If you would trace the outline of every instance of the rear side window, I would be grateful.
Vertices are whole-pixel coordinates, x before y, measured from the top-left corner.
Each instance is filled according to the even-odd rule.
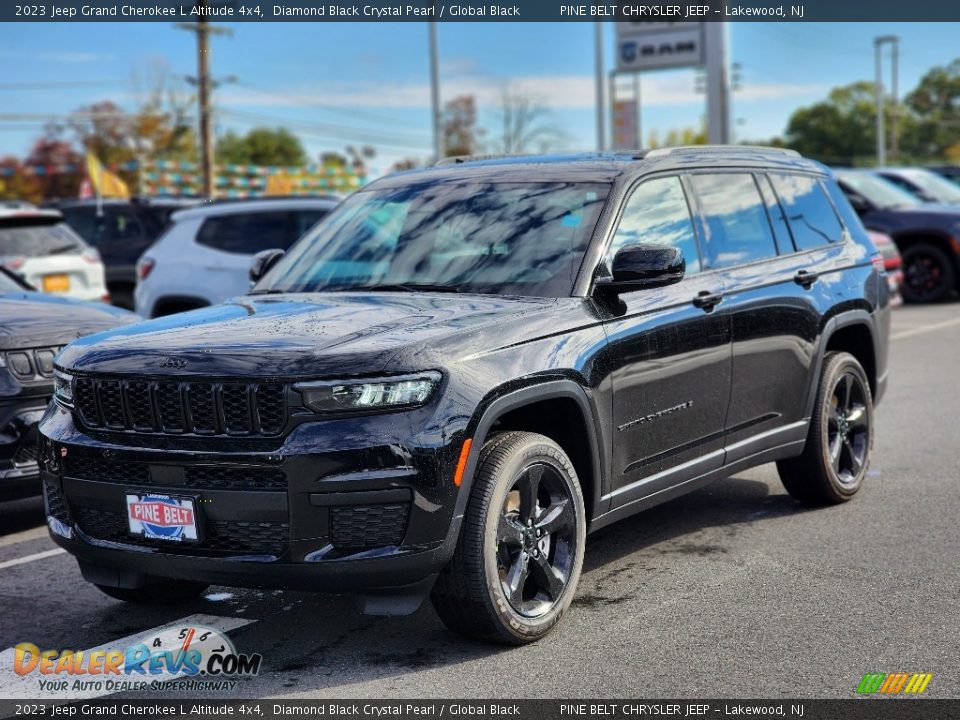
[[[287,249],[297,237],[291,232],[290,211],[272,212],[260,211],[208,217],[204,222],[197,235],[197,243],[209,247],[226,252],[251,255],[266,249]]]
[[[682,251],[686,264],[686,275],[699,271],[700,265],[693,225],[685,195],[679,177],[664,177],[646,181],[637,188],[629,198],[609,249],[607,259],[607,267],[612,267],[613,256],[623,247],[638,244],[661,244],[676,247]]]
[[[690,176],[690,181],[704,220],[705,230],[704,253],[706,266],[716,268],[748,263],[777,255],[777,248],[765,206],[753,176],[747,173],[719,173],[715,174],[695,174]]]
[[[784,174],[771,174],[770,178],[786,214],[796,249],[800,251],[817,248],[842,239],[843,229],[835,211],[820,181],[813,177]]]

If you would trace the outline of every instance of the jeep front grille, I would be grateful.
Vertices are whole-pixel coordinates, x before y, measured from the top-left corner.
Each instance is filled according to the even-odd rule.
[[[282,432],[287,420],[286,387],[277,383],[195,382],[130,380],[116,378],[79,378],[75,380],[74,397],[81,423],[89,428],[124,432],[240,436],[275,436]]]

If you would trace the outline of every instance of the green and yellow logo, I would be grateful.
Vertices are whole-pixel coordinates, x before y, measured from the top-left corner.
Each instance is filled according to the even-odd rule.
[[[879,694],[884,695],[920,695],[925,691],[932,679],[932,673],[917,673],[898,672],[894,673],[866,673],[856,690],[856,694],[867,695]]]

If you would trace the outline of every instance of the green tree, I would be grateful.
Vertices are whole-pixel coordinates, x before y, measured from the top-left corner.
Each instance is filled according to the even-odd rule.
[[[874,156],[876,147],[876,100],[875,85],[864,80],[845,86],[834,88],[826,100],[795,111],[789,119],[785,135],[785,144],[804,155],[829,164],[842,165],[858,165],[858,158],[862,160]]]
[[[300,140],[289,131],[283,128],[272,128],[259,127],[251,130],[242,137],[232,131],[227,132],[216,143],[216,158],[218,163],[250,164],[265,166],[301,166],[307,164],[307,155]]]
[[[932,68],[921,79],[917,87],[906,96],[904,105],[916,120],[904,130],[904,145],[922,159],[941,159],[953,156],[957,151],[957,145],[960,140],[960,59],[956,59],[946,66]]]

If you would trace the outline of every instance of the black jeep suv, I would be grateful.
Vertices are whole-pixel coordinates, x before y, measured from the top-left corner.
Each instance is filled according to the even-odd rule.
[[[850,500],[864,482],[873,436],[873,408],[886,386],[889,293],[881,259],[827,170],[788,151],[719,147],[652,151],[634,155],[465,159],[377,180],[352,196],[285,254],[268,250],[253,262],[254,290],[224,304],[79,340],[58,355],[58,397],[42,421],[42,454],[49,523],[55,541],[77,557],[84,576],[111,596],[134,602],[171,602],[195,595],[211,584],[358,592],[365,613],[412,613],[428,594],[446,625],[469,636],[511,643],[526,643],[546,634],[569,606],[579,577],[587,532],[747,467],[775,460],[789,493],[808,504]]]

